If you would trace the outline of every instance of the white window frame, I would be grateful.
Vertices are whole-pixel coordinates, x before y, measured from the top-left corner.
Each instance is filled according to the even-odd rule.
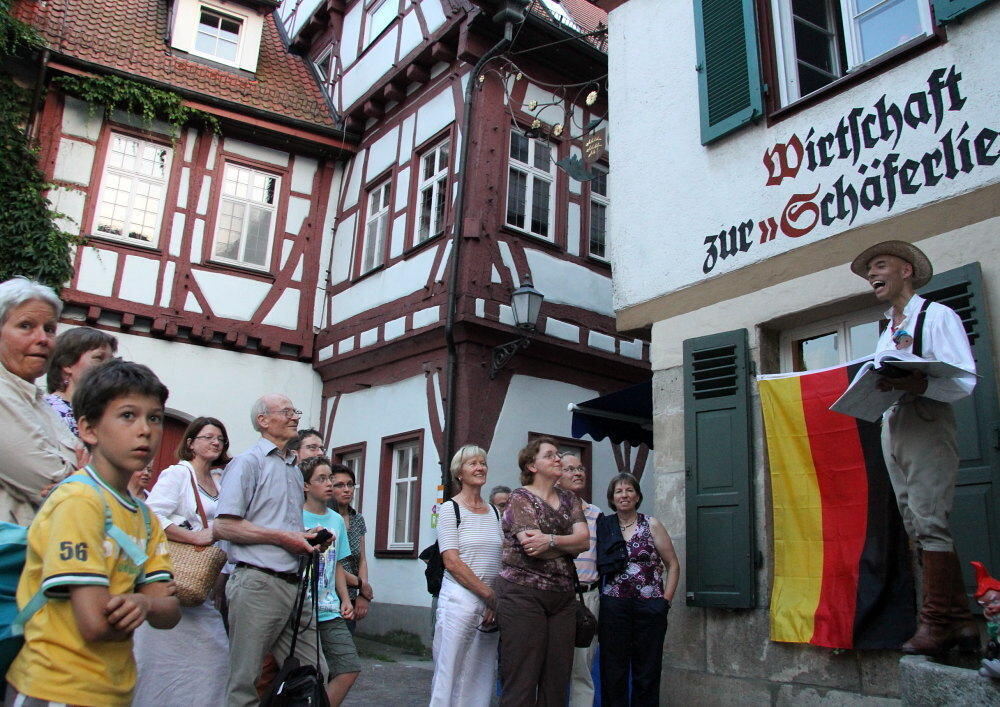
[[[395,20],[399,13],[399,5],[398,0],[374,0],[365,11],[365,36],[364,47],[368,46]],[[390,15],[389,10],[393,10]]]
[[[215,262],[226,263],[262,271],[270,270],[281,189],[281,176],[234,162],[225,162],[216,213],[216,218],[210,259]],[[240,233],[239,257],[234,258],[218,254],[218,250],[223,206],[225,202],[240,204],[245,207],[243,222]],[[267,242],[263,264],[254,263],[244,259],[247,243],[247,236],[250,220],[246,215],[251,207],[271,213],[267,237]],[[272,205],[249,197],[227,192],[230,170],[246,172],[251,179],[258,176],[274,180]]]
[[[524,136],[524,132],[515,127],[511,129],[508,151],[508,167],[504,216],[506,225],[518,230],[549,241],[555,241],[555,167],[552,157],[552,151],[556,146],[543,138],[528,138],[528,161],[524,162],[511,156],[515,134]],[[546,226],[547,234],[532,230],[532,213],[534,205],[534,185],[538,180],[548,183],[548,204]],[[509,207],[511,199],[511,172],[517,172],[525,177],[524,212],[524,225],[518,225],[509,220]],[[535,166],[536,154],[539,145],[545,145],[549,147],[548,169],[543,170]]]
[[[391,444],[390,478],[389,489],[389,508],[386,550],[415,550],[416,539],[413,535],[414,517],[419,511],[415,506],[415,501],[421,479],[420,468],[420,442],[416,440],[408,440]],[[402,484],[408,485],[408,490],[405,500],[405,508],[399,509],[397,502],[397,489]],[[399,464],[401,453],[405,455],[408,464],[407,475],[401,476]],[[400,539],[396,533],[400,512],[404,513],[403,520],[404,536]]]
[[[230,66],[239,66],[246,34],[246,18],[236,13],[228,12],[207,4],[199,4],[197,11],[196,23],[192,45],[191,53]],[[239,24],[235,51],[235,55],[232,59],[198,49],[198,39],[202,32],[201,13],[205,13],[235,22]]]
[[[158,245],[169,181],[172,156],[172,149],[162,144],[141,139],[131,135],[111,131],[109,138],[108,147],[105,155],[98,201],[91,230],[94,236],[112,239],[154,248]],[[109,182],[111,176],[121,179],[130,179],[132,183],[130,189],[123,230],[121,235],[99,229],[108,193],[111,188]],[[117,140],[129,141],[137,145],[137,156],[148,148],[160,151],[161,177],[145,174],[137,170],[111,166],[110,162]],[[148,239],[131,236],[137,197],[136,186],[140,184],[158,187],[160,191],[159,202],[154,212],[156,224]]]
[[[838,365],[873,354],[875,350],[868,347],[856,349],[850,339],[849,333],[852,328],[859,325],[884,320],[885,305],[878,305],[813,322],[782,331],[779,338],[781,372],[792,372],[794,363],[793,346],[796,342],[828,334],[835,333],[839,342],[844,342],[843,346],[838,347]]]
[[[388,179],[369,190],[366,203],[365,218],[361,235],[361,253],[360,274],[364,274],[384,265],[386,244],[388,242],[392,212],[391,188],[392,180]],[[371,210],[377,206],[376,211]]]
[[[856,16],[853,8],[856,0],[826,0],[840,3],[841,23],[835,27],[835,36],[844,44],[847,61],[847,67],[840,66],[839,51],[835,50],[834,63],[839,78],[878,60],[887,53],[910,42],[930,35],[934,32],[929,0],[901,0],[916,3],[921,23],[921,34],[900,43],[880,55],[865,58],[862,53],[860,32],[858,19],[871,16],[896,0],[880,0],[876,6]],[[771,0],[774,23],[774,41],[781,105],[787,105],[803,97],[798,76],[791,0]]]
[[[327,94],[332,96],[334,79],[335,65],[335,58],[334,49],[331,45],[314,63],[321,80],[322,87]]]
[[[605,194],[598,193],[593,189],[595,179],[590,181],[589,226],[587,236],[587,251],[590,256],[603,261],[607,261],[608,238],[607,217],[610,202],[607,193],[609,173],[608,169],[602,165],[595,165],[591,168],[604,176]],[[603,246],[604,254],[597,254],[593,252],[594,216],[594,205],[603,207],[605,216],[604,221]]]
[[[448,182],[451,160],[451,138],[442,141],[419,156],[418,176],[420,180],[417,192],[417,214],[414,231],[414,243],[419,244],[444,233],[447,212]],[[429,224],[427,233],[422,233],[426,208],[424,196],[430,191]],[[426,176],[427,160],[432,158],[437,167],[430,177]],[[442,158],[442,151],[447,151],[447,157]]]

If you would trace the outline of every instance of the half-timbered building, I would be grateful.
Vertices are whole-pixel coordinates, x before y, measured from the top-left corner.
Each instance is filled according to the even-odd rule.
[[[346,161],[330,208],[336,212],[333,246],[323,266],[324,279],[314,363],[322,379],[323,430],[334,455],[357,470],[359,509],[367,518],[372,580],[377,596],[364,630],[376,633],[404,626],[426,638],[431,630],[418,550],[434,541],[433,510],[442,496],[442,462],[460,445],[473,442],[489,450],[490,484],[519,485],[516,455],[532,434],[551,434],[580,453],[593,472],[594,496],[602,499],[608,479],[621,468],[643,468],[647,456],[571,436],[568,406],[648,378],[648,347],[643,341],[615,334],[606,246],[607,165],[596,163],[596,178],[579,182],[555,163],[583,155],[584,130],[606,116],[606,59],[600,34],[588,36],[605,16],[585,3],[536,2],[496,60],[472,70],[503,37],[504,26],[478,7],[463,0],[316,2],[285,2],[279,11],[292,45],[314,61],[334,110],[361,137],[356,154]],[[498,371],[492,367],[493,348],[519,337],[511,306],[511,292],[529,280],[545,297],[531,342]],[[449,265],[458,262],[452,281]]]

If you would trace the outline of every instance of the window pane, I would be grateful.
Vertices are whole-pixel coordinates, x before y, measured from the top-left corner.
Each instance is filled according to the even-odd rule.
[[[550,165],[551,145],[545,141],[539,140],[534,140],[534,166],[538,169],[548,172],[550,171]]]
[[[436,203],[434,209],[434,221],[432,233],[436,235],[443,232],[444,228],[444,216],[445,196],[446,180],[442,179],[434,186],[434,191],[436,198]]]
[[[850,327],[848,333],[851,350],[850,359],[859,358],[869,354],[874,353],[880,333],[879,322],[875,321]]]
[[[600,257],[605,257],[606,221],[606,206],[598,203],[591,202],[590,254]]]
[[[271,212],[263,209],[251,207],[249,211],[249,220],[246,239],[246,249],[243,260],[250,263],[262,266],[266,265],[267,248],[270,229]]]
[[[410,485],[409,482],[398,482],[396,488],[394,530],[394,542],[401,543],[409,542],[408,513],[408,498]]]
[[[420,219],[418,240],[422,241],[427,239],[431,233],[431,225],[433,201],[433,188],[429,187],[424,189],[421,195],[421,202]]]
[[[245,207],[241,204],[227,200],[222,200],[220,206],[220,214],[216,240],[215,255],[225,258],[235,260],[239,259],[240,236],[243,228],[243,221]]]
[[[799,371],[806,370],[813,370],[837,365],[840,361],[838,336],[836,332],[832,332],[796,342],[796,363],[795,370]]]
[[[896,0],[885,4],[858,20],[859,33],[861,38],[862,61],[866,61],[878,56],[918,36],[923,34],[920,15],[916,0]]]
[[[827,0],[792,0],[791,5],[793,16],[801,18],[819,27],[825,28],[829,29],[829,16],[827,10]]]
[[[506,218],[508,223],[519,228],[525,228],[526,202],[526,192],[527,178],[525,174],[517,170],[509,169],[509,176],[507,216]]]
[[[532,192],[532,210],[531,231],[540,235],[547,236],[549,231],[549,182],[537,177],[533,177]]]
[[[832,48],[832,35],[802,22],[795,22],[795,44],[798,59],[816,69],[828,72],[834,71]]]
[[[607,196],[607,178],[608,176],[606,172],[598,170],[596,175],[590,182],[592,192],[603,196]]]
[[[528,149],[529,140],[524,135],[518,132],[512,132],[511,136],[510,157],[526,164],[529,158]]]

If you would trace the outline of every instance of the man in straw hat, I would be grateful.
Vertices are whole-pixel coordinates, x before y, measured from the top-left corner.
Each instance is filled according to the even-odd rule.
[[[901,648],[906,653],[935,655],[958,645],[961,649],[978,650],[979,635],[969,610],[961,572],[948,522],[959,464],[954,414],[950,403],[969,395],[976,384],[975,365],[962,320],[952,309],[917,296],[914,291],[928,282],[934,269],[923,251],[904,241],[887,241],[868,248],[853,261],[850,269],[870,283],[879,301],[892,305],[885,315],[890,323],[878,340],[876,353],[891,349],[909,352],[924,358],[950,363],[969,373],[955,378],[927,378],[919,371],[900,378],[879,378],[879,389],[904,391],[903,397],[884,414],[882,430],[883,454],[906,530],[921,553],[923,572],[923,598],[917,631]]]

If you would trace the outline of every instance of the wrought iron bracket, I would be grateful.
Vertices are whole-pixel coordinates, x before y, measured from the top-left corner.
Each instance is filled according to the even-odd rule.
[[[515,340],[500,345],[493,348],[491,367],[489,376],[491,380],[502,370],[518,351],[528,347],[532,341],[528,337],[523,336]]]

